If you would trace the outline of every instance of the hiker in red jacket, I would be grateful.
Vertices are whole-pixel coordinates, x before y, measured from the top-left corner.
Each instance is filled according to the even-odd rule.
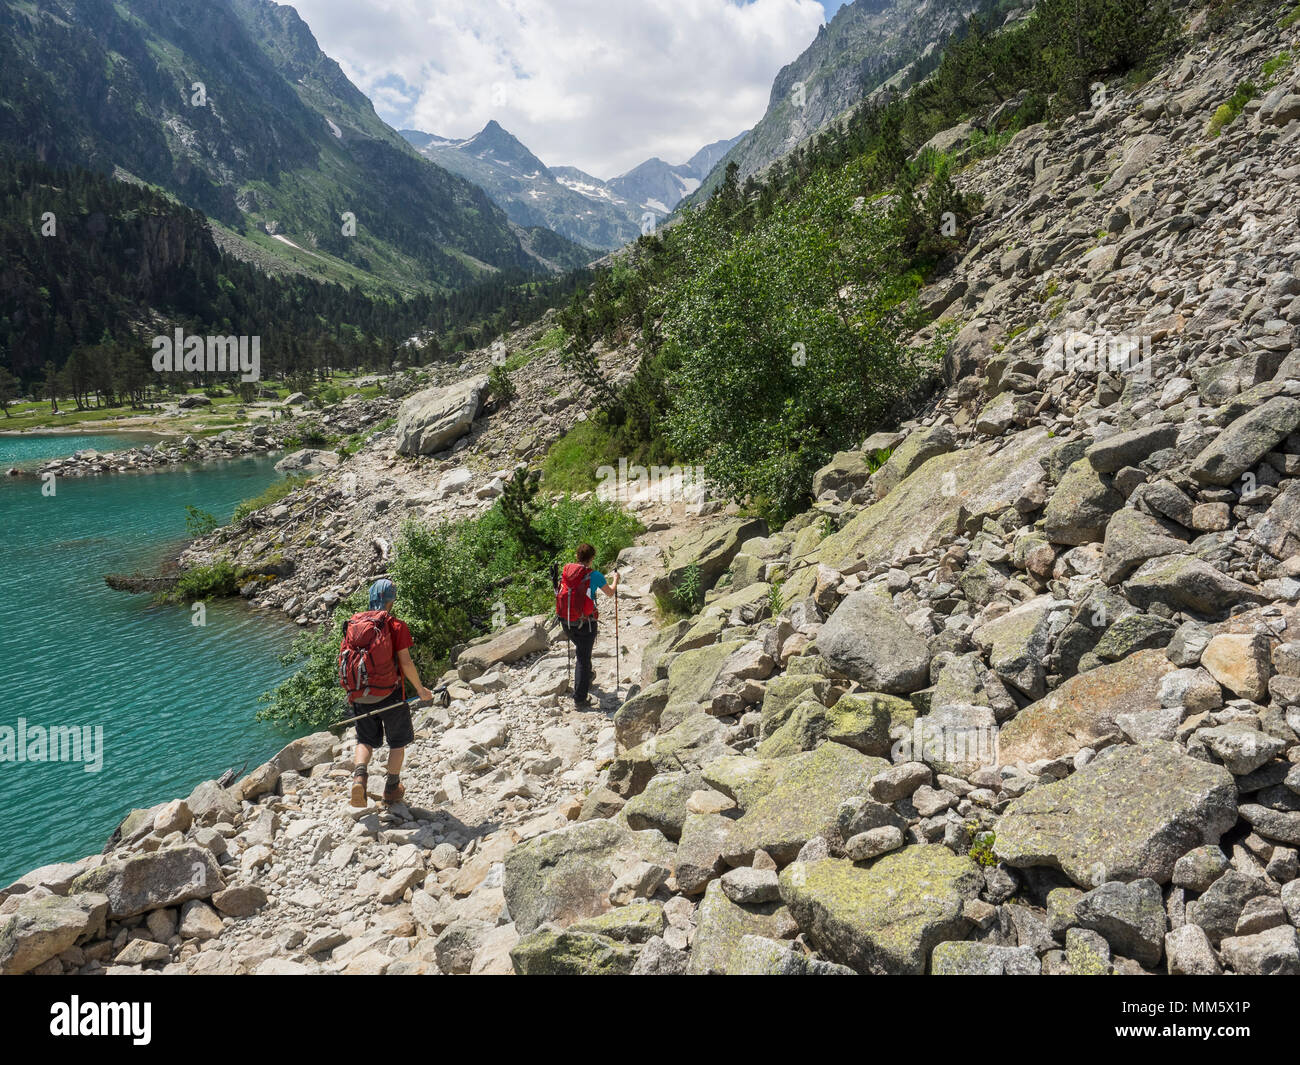
[[[609,580],[591,566],[595,555],[594,546],[583,542],[577,549],[575,562],[566,564],[561,572],[556,592],[558,617],[562,628],[574,647],[576,660],[573,694],[575,709],[590,706],[589,690],[593,673],[591,657],[597,634],[598,614],[593,597],[598,589],[608,596],[614,596],[619,582],[619,573],[614,571]]]
[[[367,804],[368,767],[374,748],[388,742],[389,752],[383,802],[400,802],[405,790],[399,779],[406,747],[415,737],[403,677],[409,681],[422,702],[434,699],[434,693],[424,686],[409,652],[414,643],[408,626],[392,613],[397,591],[389,579],[378,579],[369,589],[369,611],[354,615],[346,625],[339,657],[340,678],[347,691],[354,716],[370,714],[356,721],[356,749],[351,791],[351,806],[363,809]]]

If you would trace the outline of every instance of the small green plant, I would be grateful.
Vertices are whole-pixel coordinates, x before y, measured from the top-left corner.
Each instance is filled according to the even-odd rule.
[[[821,527],[821,538],[824,539],[834,534],[837,530],[833,518],[828,514],[822,516]]]
[[[781,613],[785,605],[785,600],[782,588],[784,582],[781,578],[773,581],[768,593],[768,603],[771,616],[776,617]]]
[[[216,516],[193,505],[186,505],[186,529],[188,538],[195,539],[208,535],[218,527],[219,523]]]
[[[893,447],[877,449],[867,455],[866,464],[868,471],[873,474],[886,464],[894,451]]]
[[[1241,113],[1249,101],[1257,95],[1257,90],[1252,82],[1244,82],[1239,84],[1232,97],[1217,109],[1211,119],[1207,131],[1210,137],[1218,137],[1224,128],[1232,123]]]
[[[503,403],[507,403],[517,395],[517,389],[504,366],[494,365],[489,375],[488,386],[489,393]]]
[[[995,833],[991,831],[979,831],[976,823],[967,823],[966,828],[967,833],[971,840],[969,857],[979,865],[988,867],[996,865],[998,860],[993,851],[993,847],[995,840]]]
[[[703,603],[702,577],[698,565],[690,564],[684,570],[678,583],[673,589],[671,595],[674,605],[679,612],[690,615],[695,613]]]
[[[1261,69],[1265,79],[1265,88],[1271,87],[1275,82],[1275,75],[1289,66],[1293,58],[1290,52],[1284,51],[1263,64]]]
[[[1279,20],[1279,28],[1288,29],[1300,22],[1300,3]]]

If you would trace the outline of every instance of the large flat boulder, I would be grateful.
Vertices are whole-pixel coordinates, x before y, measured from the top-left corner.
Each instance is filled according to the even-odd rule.
[[[870,757],[839,743],[827,742],[813,751],[773,760],[770,787],[732,823],[723,844],[723,857],[733,866],[750,865],[756,850],[764,850],[779,863],[791,861],[810,839],[833,829],[839,805],[850,797],[865,795],[871,778],[888,768],[889,763],[882,758]]]
[[[409,455],[433,454],[444,449],[468,432],[481,407],[482,399],[488,384],[487,375],[478,375],[453,384],[425,389],[407,398],[400,407],[395,430],[398,452]]]
[[[105,895],[108,900],[108,917],[118,920],[165,907],[172,907],[194,899],[205,899],[227,887],[211,850],[192,844],[130,856],[109,862],[78,877],[69,888],[70,895],[89,893]]]
[[[929,681],[930,650],[928,643],[911,629],[886,596],[870,587],[852,593],[843,599],[818,634],[818,648],[821,655],[832,667],[857,681],[869,690],[891,694],[908,694],[926,686]]]
[[[867,865],[832,858],[810,863],[795,862],[780,874],[780,893],[802,930],[820,953],[864,975],[924,974],[931,951],[942,941],[964,938],[971,926],[963,914],[963,904],[977,897],[985,881],[976,863],[940,845],[917,845],[888,854]]]
[[[1151,559],[1140,566],[1124,586],[1125,595],[1134,604],[1146,610],[1158,603],[1175,611],[1187,611],[1207,617],[1227,615],[1233,606],[1240,603],[1259,604],[1267,598],[1254,588],[1224,573],[1208,562],[1189,554],[1176,554]]]
[[[1005,439],[1000,450],[992,443],[975,448],[955,450],[929,458],[889,492],[888,496],[857,514],[843,529],[821,541],[806,557],[812,563],[790,576],[783,589],[788,603],[811,593],[819,561],[842,573],[852,573],[923,547],[945,531],[957,532],[961,526],[1007,509],[1022,495],[1026,484],[1043,476],[1041,461],[1056,443],[1040,426]]]
[[[1176,861],[1194,847],[1215,843],[1237,821],[1237,790],[1232,776],[1225,768],[1191,757],[1175,742],[1155,741],[1146,744],[1112,746],[1066,779],[1037,787],[1011,802],[995,825],[994,851],[998,858],[1018,868],[1041,866],[1059,869],[1080,886],[1088,889],[1110,880],[1133,880],[1148,877],[1162,885],[1170,881]]]
[[[458,673],[463,680],[472,680],[499,664],[508,664],[547,648],[549,641],[543,617],[529,617],[500,631],[472,642],[457,657],[455,663]]]
[[[1290,434],[1300,429],[1300,400],[1287,396],[1276,396],[1235,419],[1206,447],[1192,460],[1190,475],[1200,484],[1221,486],[1231,484],[1259,462],[1264,455],[1273,450]]]
[[[1116,719],[1121,715],[1156,710],[1161,707],[1159,690],[1162,679],[1176,668],[1160,650],[1141,650],[1115,663],[1104,665],[1070,678],[1046,696],[1021,710],[1000,732],[998,740],[999,762],[1009,764],[1071,756],[1083,747],[1094,747],[1120,740],[1124,736]]]
[[[503,891],[508,909],[519,935],[526,936],[548,922],[564,927],[580,919],[597,916],[611,908],[607,893],[625,867],[642,860],[672,868],[672,847],[658,831],[634,832],[610,820],[598,819],[576,823],[517,844],[505,855]]]
[[[882,499],[898,485],[931,458],[953,451],[956,445],[952,432],[947,426],[939,425],[914,431],[900,444],[895,448],[887,461],[872,477],[872,483],[877,499]]]

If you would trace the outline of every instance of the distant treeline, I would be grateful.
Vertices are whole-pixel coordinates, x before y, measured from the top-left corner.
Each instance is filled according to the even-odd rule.
[[[86,170],[0,156],[0,367],[18,378],[21,390],[44,396],[50,387],[62,395],[138,398],[152,380],[149,339],[181,327],[187,334],[261,336],[262,376],[312,380],[331,370],[385,369],[395,360],[408,364],[435,360],[444,354],[488,344],[513,323],[533,321],[550,307],[563,304],[587,274],[545,275],[502,271],[453,294],[384,297],[297,276],[272,276],[219,250],[205,216],[156,191]],[[435,339],[420,349],[402,347],[408,337],[431,330]]]

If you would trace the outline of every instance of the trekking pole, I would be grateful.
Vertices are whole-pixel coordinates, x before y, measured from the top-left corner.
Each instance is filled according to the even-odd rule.
[[[615,696],[618,697],[620,682],[619,639],[619,621],[617,571],[615,572],[616,580],[614,589],[615,609],[615,630],[614,630],[616,650],[615,658],[616,674],[616,683]]]
[[[358,721],[366,719],[391,710],[398,704],[390,704],[374,710],[339,721],[326,727],[325,731],[331,731],[340,727],[345,727]],[[432,690],[435,697],[434,701],[437,705],[446,706],[451,702],[447,686],[442,686]],[[405,701],[409,709],[413,710],[420,705],[421,700],[417,698],[412,698]]]

